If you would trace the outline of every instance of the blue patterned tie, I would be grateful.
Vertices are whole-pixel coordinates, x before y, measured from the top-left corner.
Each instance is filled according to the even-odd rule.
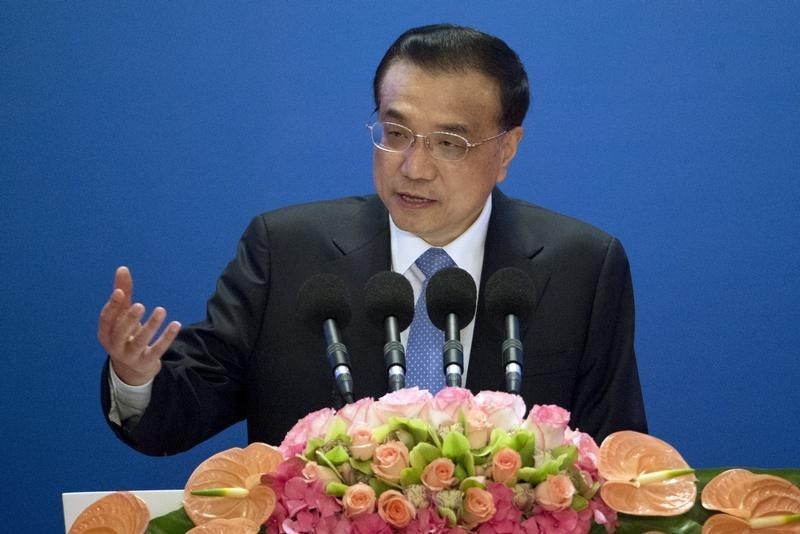
[[[406,379],[407,387],[417,386],[422,389],[428,389],[433,395],[443,388],[445,383],[442,365],[442,349],[444,342],[444,332],[435,327],[431,322],[427,313],[426,300],[426,292],[430,278],[441,269],[455,266],[454,260],[441,248],[430,248],[416,260],[416,264],[425,276],[420,295],[416,303],[414,317],[410,326],[409,337],[407,345],[407,368]]]

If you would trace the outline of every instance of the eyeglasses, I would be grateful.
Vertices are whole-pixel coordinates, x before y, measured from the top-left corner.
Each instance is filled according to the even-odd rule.
[[[507,130],[474,143],[457,134],[448,132],[433,132],[426,134],[419,134],[400,124],[389,122],[378,121],[365,126],[370,130],[373,144],[378,148],[387,152],[398,153],[407,151],[415,142],[417,138],[421,138],[433,157],[437,159],[451,161],[458,161],[465,158],[470,149],[507,134]]]

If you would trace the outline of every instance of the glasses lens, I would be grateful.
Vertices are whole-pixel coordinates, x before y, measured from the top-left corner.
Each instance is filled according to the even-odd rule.
[[[432,155],[437,158],[447,160],[459,160],[464,158],[468,149],[468,144],[467,140],[457,135],[443,132],[436,132],[429,135],[429,142]]]
[[[412,144],[414,137],[412,132],[404,126],[392,123],[377,122],[371,127],[373,143],[380,148],[390,151],[403,152]]]

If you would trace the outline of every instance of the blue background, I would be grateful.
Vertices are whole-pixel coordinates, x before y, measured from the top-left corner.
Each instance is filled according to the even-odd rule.
[[[797,220],[800,199],[800,2],[317,2],[18,2],[0,7],[0,151],[3,308],[0,351],[6,367],[0,377],[2,448],[2,525],[25,523],[30,531],[57,532],[61,527],[60,493],[65,491],[180,488],[199,461],[219,450],[246,442],[240,425],[188,453],[168,458],[146,458],[115,440],[99,410],[99,372],[105,356],[96,339],[97,314],[110,292],[115,266],[127,263],[134,274],[136,298],[150,307],[161,305],[184,324],[203,317],[205,301],[249,219],[259,212],[297,202],[371,192],[371,148],[364,125],[371,112],[371,77],[381,56],[397,35],[410,26],[445,21],[472,25],[503,38],[523,57],[533,86],[533,102],[521,151],[512,165],[504,191],[593,223],[620,237],[630,255],[637,301],[637,350],[651,432],[673,444],[693,466],[798,466],[800,241]]]

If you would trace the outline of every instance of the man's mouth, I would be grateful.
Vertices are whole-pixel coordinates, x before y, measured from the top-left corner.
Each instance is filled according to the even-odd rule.
[[[423,205],[435,202],[431,199],[427,198],[409,194],[399,193],[398,195],[403,202],[407,204],[414,205]]]

